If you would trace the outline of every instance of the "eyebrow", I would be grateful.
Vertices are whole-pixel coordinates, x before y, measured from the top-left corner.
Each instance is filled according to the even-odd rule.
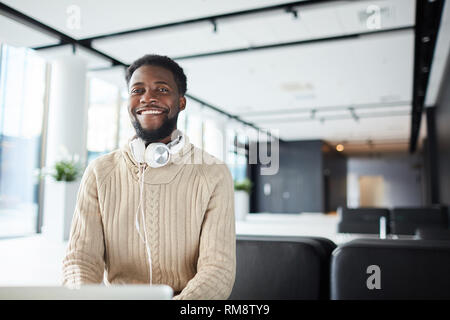
[[[170,88],[171,86],[168,82],[160,80],[161,81],[157,81],[154,83],[159,84],[164,84],[169,86]]]
[[[170,88],[171,86],[168,82],[160,80],[158,81],[153,82],[156,84],[164,84],[169,86]],[[137,83],[133,83],[130,87],[132,87],[138,85],[144,85],[144,83],[142,82],[135,82]]]
[[[142,85],[145,83],[141,82],[137,82],[130,85],[130,87],[132,87],[138,85]]]

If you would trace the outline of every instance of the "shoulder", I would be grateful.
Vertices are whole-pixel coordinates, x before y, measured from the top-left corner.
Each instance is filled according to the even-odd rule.
[[[204,177],[208,184],[211,190],[218,184],[222,184],[226,186],[231,185],[233,181],[231,173],[227,165],[221,160],[207,152],[201,149],[194,146],[194,152],[198,155],[193,159],[200,160],[200,162],[196,162],[198,169]]]
[[[121,161],[122,157],[120,150],[115,150],[109,153],[98,157],[90,162],[85,171],[84,174],[85,179],[96,179],[97,185],[101,185],[106,178],[111,174]]]

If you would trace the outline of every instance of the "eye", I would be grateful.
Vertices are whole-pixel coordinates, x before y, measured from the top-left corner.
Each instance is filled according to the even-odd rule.
[[[169,92],[169,90],[168,89],[164,87],[161,87],[157,89],[158,91],[163,92]]]
[[[139,93],[143,92],[143,89],[139,88],[135,88],[131,90],[132,95],[134,93]]]

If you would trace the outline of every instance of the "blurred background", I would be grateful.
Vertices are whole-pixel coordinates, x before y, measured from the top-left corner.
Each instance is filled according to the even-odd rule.
[[[134,133],[127,111],[128,92],[124,77],[127,66],[146,53],[168,55],[182,66],[188,78],[187,107],[178,118],[178,128],[185,132],[192,143],[226,162],[236,183],[236,230],[239,235],[325,236],[339,244],[362,234],[380,237],[381,223],[376,219],[374,228],[348,230],[341,226],[347,209],[380,208],[388,210],[385,233],[394,235],[390,213],[397,208],[436,208],[445,215],[450,199],[450,67],[448,63],[450,40],[450,5],[448,1],[394,0],[365,1],[207,0],[165,1],[9,0],[0,2],[0,260],[0,285],[60,284],[61,267],[81,174],[89,162],[124,145]],[[78,175],[57,182],[51,175],[57,162],[67,170],[79,170]],[[265,150],[267,144],[269,163],[248,161],[252,150]],[[271,166],[277,170],[266,176],[261,172]]]

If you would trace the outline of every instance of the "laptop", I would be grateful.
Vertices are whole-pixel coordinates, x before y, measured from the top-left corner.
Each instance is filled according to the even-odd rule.
[[[28,287],[0,287],[0,300],[169,300],[173,298],[173,289],[167,285],[113,285],[109,286],[97,285],[84,285],[77,289],[71,289],[61,286],[52,286],[46,287],[42,286]]]

